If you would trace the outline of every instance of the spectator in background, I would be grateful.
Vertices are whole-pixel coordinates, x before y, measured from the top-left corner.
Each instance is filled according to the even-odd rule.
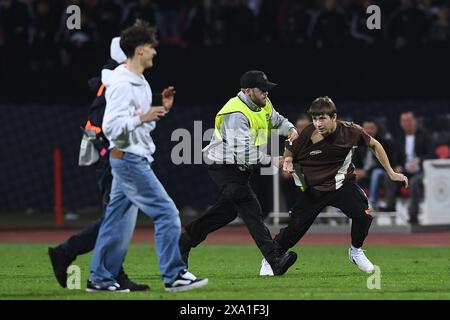
[[[258,16],[257,15],[258,35],[258,39],[262,40],[264,44],[269,44],[278,41],[279,35],[279,31],[277,21],[281,7],[283,7],[283,1],[275,0],[262,0]]]
[[[122,14],[123,8],[113,0],[98,0],[97,4],[94,7],[94,13],[93,17],[98,29],[98,35],[100,41],[106,44],[110,39],[118,34],[120,30],[120,23],[122,18]]]
[[[308,8],[308,3],[303,1],[299,2],[295,1],[289,1],[288,8],[286,14],[285,19],[282,20],[282,26],[281,26],[283,38],[283,42],[287,44],[300,45],[307,43],[308,39],[308,28],[311,23],[312,19],[312,12]]]
[[[368,16],[366,12],[368,7],[375,4],[375,0],[363,0],[357,2],[353,11],[351,15],[351,22],[350,32],[353,39],[358,43],[364,46],[371,46],[379,43],[382,39],[382,34],[378,29],[371,30],[367,28],[367,22]]]
[[[34,54],[31,56],[32,70],[36,71],[48,69],[53,69],[57,60],[57,51],[54,49],[56,32],[59,26],[62,9],[61,3],[57,0],[37,0],[33,2],[33,10],[34,14],[31,31],[31,50]]]
[[[366,29],[367,14],[365,10],[371,4],[380,5],[382,13],[382,18],[389,17],[389,24],[383,23],[384,41],[389,42],[396,48],[419,46],[424,43],[431,42],[441,45],[449,42],[449,2],[428,0],[306,0],[302,1],[286,0],[224,0],[220,1],[202,0],[128,0],[1,0],[0,5],[0,47],[14,49],[15,56],[22,54],[26,61],[30,51],[21,51],[15,47],[30,48],[38,53],[32,57],[32,69],[39,70],[42,60],[51,68],[52,61],[56,61],[55,57],[40,58],[53,43],[49,44],[49,39],[56,34],[56,40],[64,46],[62,63],[65,68],[71,64],[70,57],[77,54],[76,49],[72,52],[70,45],[76,43],[75,48],[91,43],[106,48],[104,41],[116,35],[119,27],[124,28],[133,24],[137,18],[147,21],[152,25],[158,25],[162,44],[182,46],[198,46],[238,44],[244,45],[262,42],[266,44],[282,43],[288,45],[303,45],[311,40],[316,48],[346,46],[349,34],[356,44],[382,46],[380,31]],[[82,29],[69,32],[65,25],[67,16],[64,9],[71,5],[80,6],[83,17]]]
[[[440,1],[442,0],[417,0],[417,4],[418,8],[424,12],[427,17],[429,21],[434,21],[437,17],[439,13],[439,1],[440,3],[445,5],[446,0]]]
[[[157,8],[153,0],[140,0],[132,2],[126,7],[122,23],[122,28],[126,28],[134,24],[134,22],[138,19],[146,21],[151,25],[156,25],[156,14]]]
[[[432,23],[430,30],[430,41],[438,43],[448,43],[450,40],[450,8],[448,3],[440,8],[438,12],[438,16],[437,20]]]
[[[377,209],[377,203],[380,186],[380,181],[384,181],[387,176],[382,166],[371,150],[366,147],[360,147],[356,149],[353,158],[353,162],[355,166],[355,171],[357,182],[363,189],[368,188],[369,192],[369,203],[373,209]],[[392,146],[390,141],[384,138],[379,134],[377,123],[371,119],[366,119],[362,124],[363,129],[372,137],[379,141],[383,147],[384,147],[389,158],[393,158],[391,156]]]
[[[190,0],[185,19],[184,20],[182,31],[183,33],[183,44],[193,46],[209,46],[211,43],[211,24],[210,7],[206,7],[203,0]]]
[[[0,42],[0,47],[3,46],[8,48],[23,49],[28,47],[28,29],[31,23],[31,18],[29,13],[29,9],[27,4],[21,1],[15,0],[2,0],[0,3],[0,31],[2,40]]]
[[[156,19],[159,35],[161,38],[161,42],[166,44],[173,45],[178,45],[181,43],[180,20],[180,10],[185,1],[179,0],[158,0],[157,3]]]
[[[429,22],[425,13],[417,7],[416,0],[401,0],[401,6],[397,11],[393,13],[390,19],[387,31],[389,41],[393,47],[398,49],[419,47],[425,43],[429,28]]]
[[[348,28],[345,14],[340,9],[336,0],[322,0],[322,8],[313,22],[311,32],[311,38],[316,48],[333,48],[341,46],[345,42],[348,32]]]
[[[13,86],[15,82],[17,86],[22,85],[22,77],[29,71],[29,62],[30,56],[28,38],[28,33],[31,21],[28,5],[21,1],[15,0],[1,0],[0,5],[0,77],[4,76]]]
[[[255,33],[256,19],[251,10],[244,4],[242,0],[225,0],[221,8],[221,14],[220,18],[222,22],[221,38],[223,39],[223,44],[228,45],[246,45],[253,44],[255,40]]]
[[[409,208],[410,223],[414,225],[418,224],[419,203],[423,192],[423,178],[422,161],[432,156],[432,145],[430,142],[430,135],[423,129],[418,127],[416,117],[413,111],[405,111],[400,114],[400,125],[402,132],[397,139],[395,146],[396,146],[394,161],[393,161],[395,172],[403,173],[408,177],[410,182],[411,200]],[[387,181],[385,189],[386,193],[386,197],[387,207],[379,209],[382,211],[395,211],[395,199],[399,186],[398,184],[394,184]]]

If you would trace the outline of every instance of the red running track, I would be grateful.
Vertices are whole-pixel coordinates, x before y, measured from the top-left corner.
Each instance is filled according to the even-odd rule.
[[[450,247],[450,232],[436,232],[434,233],[390,234],[369,234],[365,243],[368,245],[388,245],[415,246]],[[7,231],[0,231],[0,243],[41,243],[45,242],[58,243],[64,241],[79,230],[65,230]],[[227,226],[209,235],[205,243],[218,244],[253,243],[253,242],[246,228],[241,226]],[[319,245],[346,244],[350,243],[350,234],[306,234],[301,241],[302,244]],[[135,243],[153,243],[153,229],[140,228],[136,230],[132,241]]]

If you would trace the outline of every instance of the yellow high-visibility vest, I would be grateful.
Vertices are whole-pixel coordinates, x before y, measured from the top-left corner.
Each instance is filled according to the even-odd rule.
[[[269,99],[266,99],[266,105],[258,111],[253,111],[238,97],[234,97],[227,102],[217,114],[215,120],[215,133],[216,137],[222,140],[220,129],[225,115],[237,112],[239,112],[245,115],[249,122],[250,128],[250,144],[257,146],[268,144],[268,138],[270,134],[270,118],[273,112],[273,108]]]

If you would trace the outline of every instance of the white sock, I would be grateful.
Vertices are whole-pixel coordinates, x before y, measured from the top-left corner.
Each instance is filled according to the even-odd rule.
[[[357,248],[352,245],[351,246],[351,251],[356,253],[357,252],[361,250],[361,248]]]

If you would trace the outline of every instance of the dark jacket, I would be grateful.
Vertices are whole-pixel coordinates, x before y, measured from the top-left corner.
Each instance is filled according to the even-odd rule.
[[[102,86],[101,75],[100,76],[91,78],[88,82],[89,87],[93,92],[97,94],[90,106],[88,115],[88,119],[91,123],[93,125],[97,127],[101,128],[105,109],[106,106],[105,91],[104,89],[100,90]],[[111,59],[103,67],[103,69],[113,70],[120,64]]]
[[[415,135],[415,154],[420,160],[421,167],[423,160],[428,159],[433,157],[433,153],[431,137],[424,129],[418,128]],[[403,131],[398,137],[396,141],[395,150],[395,157],[393,158],[392,165],[394,167],[398,165],[405,167],[406,157],[405,147],[406,141],[406,136]]]
[[[96,77],[91,78],[88,82],[89,87],[96,95],[89,108],[88,117],[87,121],[89,121],[93,126],[97,127],[101,130],[102,126],[103,119],[106,106],[105,89],[101,81],[101,75]],[[101,149],[102,148],[108,149],[109,143],[107,139],[104,135],[102,131],[97,134],[97,147]],[[152,96],[152,105],[162,105],[162,93],[154,93]],[[103,66],[102,70],[103,69],[114,70],[119,64],[115,60],[111,59]]]
[[[365,164],[364,163],[366,156],[368,147],[358,147],[355,151],[353,157],[353,163],[357,169],[363,169]],[[384,138],[380,135],[376,135],[374,138],[382,145],[386,152],[390,161],[392,161],[393,153],[393,144],[391,140],[392,139]],[[379,168],[383,168],[381,164],[378,160],[374,154],[374,166],[370,169]]]

